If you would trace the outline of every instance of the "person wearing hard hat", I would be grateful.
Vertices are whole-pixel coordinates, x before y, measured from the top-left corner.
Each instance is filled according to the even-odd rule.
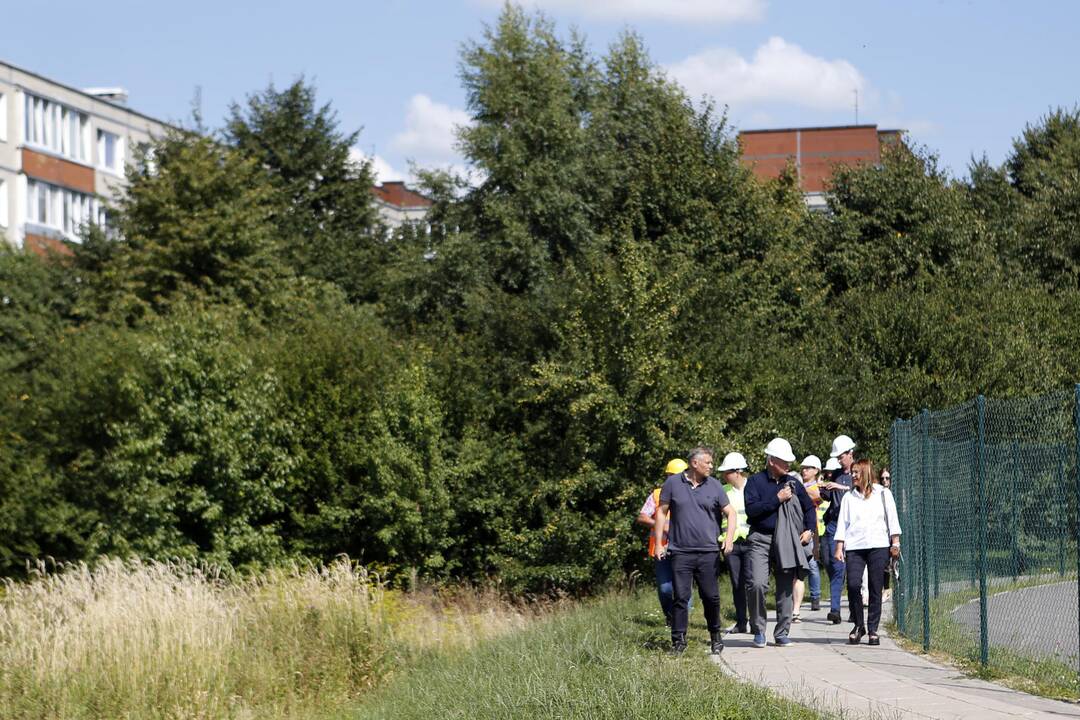
[[[820,572],[817,557],[819,550],[819,530],[818,526],[819,508],[822,502],[818,488],[819,476],[821,469],[821,460],[815,455],[807,455],[800,464],[800,479],[815,508],[815,518],[812,543],[808,546],[809,552],[809,574],[807,582],[796,578],[794,587],[793,614],[793,623],[801,622],[801,606],[807,584],[809,584],[811,607],[812,612],[820,610]]]
[[[720,654],[724,646],[721,630],[718,577],[721,520],[726,517],[727,529],[722,544],[722,552],[727,555],[732,550],[737,518],[720,481],[711,475],[713,468],[713,451],[705,446],[690,450],[687,460],[689,467],[682,473],[669,476],[661,489],[654,533],[657,543],[657,556],[662,558],[670,554],[674,594],[672,632],[672,652],[679,653],[685,652],[689,602],[693,583],[697,586],[710,636],[711,653]],[[663,527],[668,520],[668,546],[660,545]]]
[[[823,558],[830,581],[830,610],[826,618],[833,624],[839,624],[841,620],[840,608],[845,579],[846,567],[842,556],[838,561],[835,556],[835,533],[843,498],[852,485],[851,468],[854,462],[854,450],[857,446],[848,435],[839,435],[833,441],[829,461],[835,459],[837,467],[831,480],[819,486],[822,499],[828,501],[830,505],[824,516],[825,533],[822,539]]]
[[[671,562],[669,557],[658,558],[654,533],[650,531],[648,542],[648,555],[655,560],[654,567],[658,596],[667,627],[672,625],[673,587],[672,583]],[[637,517],[637,522],[653,530],[655,524],[661,488],[657,487],[648,496]],[[684,460],[677,458],[669,461],[665,468],[665,478],[685,471],[688,466]],[[660,543],[664,546],[668,545],[666,526],[662,533]]]
[[[808,570],[804,547],[811,542],[815,516],[813,504],[802,483],[786,475],[795,457],[787,440],[778,437],[769,442],[765,449],[766,469],[749,477],[743,492],[750,530],[747,540],[747,556],[750,573],[747,598],[754,647],[764,647],[767,618],[765,595],[768,588],[771,568],[775,574],[776,584],[775,592],[777,617],[774,633],[775,644],[780,647],[790,645],[789,633],[793,612],[793,590],[795,578]]]
[[[748,633],[748,622],[746,588],[749,575],[749,568],[746,562],[746,540],[749,530],[745,508],[744,489],[747,477],[747,463],[743,455],[737,452],[731,452],[724,457],[718,471],[724,484],[724,489],[736,513],[737,521],[732,551],[724,556],[731,582],[733,602],[736,613],[736,623],[732,631],[736,633]]]

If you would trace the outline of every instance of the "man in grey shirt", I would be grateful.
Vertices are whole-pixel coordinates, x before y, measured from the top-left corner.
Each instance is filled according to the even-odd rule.
[[[669,476],[662,487],[654,530],[658,557],[670,553],[674,588],[672,632],[672,649],[676,654],[685,651],[688,620],[688,606],[693,584],[697,585],[710,635],[712,654],[719,654],[724,647],[720,624],[718,570],[720,546],[718,542],[722,517],[727,517],[727,529],[722,548],[724,554],[731,553],[737,521],[736,511],[730,503],[720,481],[712,477],[713,453],[710,448],[698,447],[690,451],[687,460],[689,467],[685,472]],[[668,544],[665,549],[660,541],[665,519],[668,519]]]

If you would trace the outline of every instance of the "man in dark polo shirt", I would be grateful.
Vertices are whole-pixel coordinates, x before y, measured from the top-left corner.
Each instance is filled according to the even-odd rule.
[[[714,455],[710,448],[699,447],[690,451],[687,460],[689,467],[685,472],[669,476],[662,487],[654,532],[658,554],[667,553],[671,558],[674,592],[672,631],[672,649],[676,654],[685,651],[688,620],[688,606],[693,584],[697,584],[711,641],[711,654],[719,654],[723,648],[720,620],[718,571],[720,547],[718,543],[722,517],[727,517],[727,529],[722,548],[724,553],[731,552],[738,518],[719,480],[711,476]],[[668,546],[664,549],[660,541],[665,518],[668,518]]]

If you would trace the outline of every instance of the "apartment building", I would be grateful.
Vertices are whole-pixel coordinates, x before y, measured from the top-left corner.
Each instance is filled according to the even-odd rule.
[[[65,248],[67,242],[79,242],[80,231],[87,223],[106,224],[105,206],[125,188],[125,165],[136,146],[164,133],[169,125],[126,107],[127,94],[120,88],[76,89],[0,61],[0,236],[10,244],[36,251]]]
[[[751,168],[756,176],[763,179],[777,178],[792,162],[808,207],[813,210],[824,210],[826,206],[825,194],[829,178],[838,165],[880,164],[881,148],[889,144],[902,142],[902,130],[879,130],[876,125],[851,125],[847,126],[795,128],[741,131],[738,136],[742,163]]]

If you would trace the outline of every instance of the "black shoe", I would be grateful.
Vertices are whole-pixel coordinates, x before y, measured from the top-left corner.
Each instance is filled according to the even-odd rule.
[[[736,624],[731,631],[732,633],[737,634],[747,634],[749,631],[747,625],[743,624],[743,625]]]
[[[868,637],[868,644],[872,646],[880,646],[880,637],[875,633],[870,633]]]
[[[675,655],[680,655],[686,651],[687,647],[685,636],[676,636],[672,638],[672,645],[671,652]]]
[[[721,633],[717,632],[715,633],[711,633],[710,649],[712,655],[720,655],[724,648],[724,644]]]
[[[849,634],[848,642],[852,645],[858,645],[862,638],[866,633],[865,628],[855,627]]]
[[[811,611],[820,611],[820,603],[819,599],[811,599]]]
[[[837,612],[829,612],[827,615],[827,619],[830,623],[835,624],[840,624],[841,622],[840,614]]]

